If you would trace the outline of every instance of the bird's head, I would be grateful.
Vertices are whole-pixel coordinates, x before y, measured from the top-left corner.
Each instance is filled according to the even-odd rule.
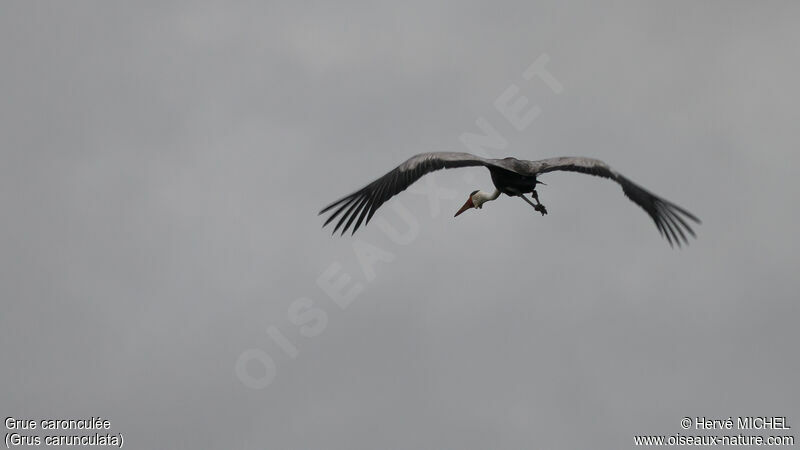
[[[480,209],[487,200],[481,193],[479,190],[471,192],[468,198],[464,205],[455,213],[454,217],[456,217],[465,211],[469,209],[474,208]]]

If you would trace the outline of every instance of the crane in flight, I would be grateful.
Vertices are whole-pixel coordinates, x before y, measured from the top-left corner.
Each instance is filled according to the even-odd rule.
[[[694,237],[695,233],[688,222],[701,223],[698,218],[686,210],[652,193],[623,176],[600,160],[582,157],[561,157],[532,161],[510,157],[499,159],[484,158],[463,152],[432,152],[415,155],[386,174],[359,190],[330,204],[320,211],[320,215],[334,210],[323,224],[323,228],[341,215],[332,233],[342,228],[342,235],[354,224],[352,234],[363,224],[367,224],[377,209],[390,198],[406,189],[424,175],[437,170],[473,166],[482,166],[488,169],[495,188],[493,192],[473,191],[454,217],[471,208],[481,209],[484,203],[497,199],[501,194],[522,199],[543,215],[547,214],[547,208],[540,202],[536,188],[539,175],[555,171],[577,172],[611,179],[619,184],[627,197],[642,208],[653,220],[659,231],[671,245],[688,244],[687,233]],[[524,194],[530,194],[535,203],[528,199]]]

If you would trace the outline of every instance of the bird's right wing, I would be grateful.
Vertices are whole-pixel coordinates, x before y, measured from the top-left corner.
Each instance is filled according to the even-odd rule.
[[[492,165],[488,160],[468,153],[456,152],[433,152],[415,155],[391,171],[359,190],[329,205],[321,210],[319,214],[323,214],[334,208],[336,208],[323,225],[323,228],[341,214],[341,217],[334,229],[333,234],[345,223],[342,234],[346,232],[356,218],[358,218],[352,231],[354,234],[366,217],[366,224],[379,207],[390,198],[406,189],[424,175],[440,169],[473,166],[483,166]]]

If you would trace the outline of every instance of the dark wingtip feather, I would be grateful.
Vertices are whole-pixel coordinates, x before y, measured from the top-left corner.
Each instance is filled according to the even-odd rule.
[[[348,206],[353,202],[356,198],[355,194],[351,195],[342,200],[348,200],[340,206],[336,211],[334,211],[324,223],[322,227],[324,228],[326,226],[333,220]]]
[[[371,196],[369,196],[368,195],[366,204],[364,206],[361,211],[358,219],[353,228],[351,235],[353,235],[356,231],[361,225],[365,217],[369,211],[370,210]]]
[[[356,208],[353,210],[348,210],[348,214],[349,218],[345,226],[342,230],[342,236],[347,231],[366,203],[368,199],[368,196],[362,196],[358,202]]]
[[[679,223],[675,219],[675,213],[667,206],[662,207],[667,218],[671,223],[680,236],[681,239],[677,241],[680,248],[682,242],[688,244],[688,241],[684,232]]]
[[[353,201],[349,208],[344,213],[341,217],[339,221],[334,229],[334,233],[341,227],[352,211],[359,203],[359,201]],[[358,199],[356,198],[354,197],[354,199]]]
[[[351,196],[347,196],[340,199],[330,204],[319,211],[318,215],[324,214],[326,212],[348,199],[352,197],[352,194]]]
[[[672,243],[670,237],[663,222],[663,218],[659,216],[655,211],[651,216],[661,236],[667,239],[672,247]]]
[[[667,204],[688,218],[699,224],[701,224],[702,223],[700,219],[685,209],[675,204],[668,202],[667,203]]]
[[[675,220],[680,223],[683,227],[691,236],[697,238],[693,230],[689,224],[678,214],[678,211],[671,209],[673,208],[668,208],[667,211],[671,216]],[[688,245],[688,240],[682,232],[684,239]]]

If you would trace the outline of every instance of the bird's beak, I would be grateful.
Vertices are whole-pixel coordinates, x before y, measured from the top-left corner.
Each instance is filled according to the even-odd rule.
[[[455,213],[454,217],[456,217],[465,211],[469,209],[474,207],[474,205],[471,197],[469,197],[466,203]]]

